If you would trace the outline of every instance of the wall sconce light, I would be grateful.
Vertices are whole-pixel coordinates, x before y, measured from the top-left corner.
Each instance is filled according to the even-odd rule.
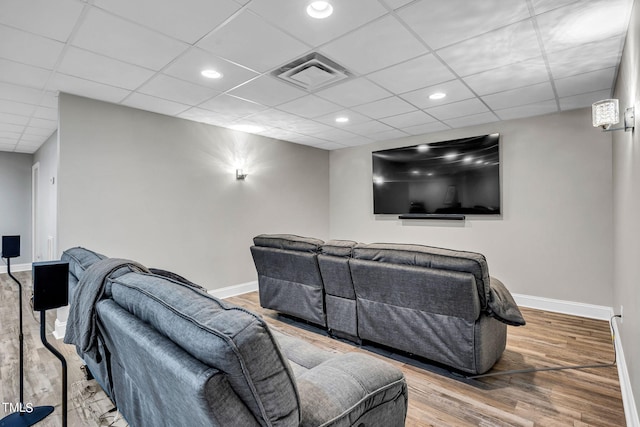
[[[610,126],[619,123],[619,104],[617,99],[605,99],[592,104],[592,122],[594,127],[602,127],[603,131],[616,131],[618,130],[633,131],[635,124],[635,111],[634,107],[627,108],[624,113],[624,127],[610,128]]]
[[[248,174],[244,173],[243,174],[243,169],[236,169],[236,179],[239,180],[245,180]]]

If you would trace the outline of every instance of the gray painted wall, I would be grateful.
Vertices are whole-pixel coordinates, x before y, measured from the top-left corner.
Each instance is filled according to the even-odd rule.
[[[611,136],[592,128],[589,108],[550,115],[493,123],[421,136],[405,138],[331,152],[330,163],[330,237],[368,242],[379,241],[414,243],[481,252],[487,257],[491,274],[500,279],[515,293],[608,306],[612,305],[612,195]],[[373,216],[371,152],[376,150],[490,133],[501,133],[502,218],[469,217],[465,222],[445,221],[400,221],[394,215]]]
[[[135,259],[148,266],[172,270],[210,289],[257,280],[249,249],[253,236],[262,233],[292,233],[327,238],[329,229],[328,212],[329,192],[329,156],[327,151],[96,101],[61,93],[59,103],[59,127],[60,157],[58,183],[58,224],[59,250],[80,244],[111,256]],[[240,164],[249,175],[245,181],[235,181],[235,169]]]
[[[12,265],[30,263],[32,258],[31,225],[31,170],[33,158],[31,154],[0,152],[0,235],[21,235],[21,256],[11,260]],[[2,270],[6,272],[3,261]]]
[[[614,272],[614,308],[617,313],[623,305],[623,318],[619,328],[636,406],[640,408],[640,339],[640,222],[638,218],[640,211],[640,119],[640,41],[640,3],[635,1],[617,80],[615,97],[619,99],[621,112],[627,107],[635,106],[636,116],[636,129],[632,132],[613,131],[614,209],[614,251],[615,257]]]
[[[36,200],[36,219],[34,228],[35,236],[35,261],[45,261],[59,258],[61,254],[55,253],[55,248],[57,220],[57,180],[58,158],[58,133],[56,130],[34,154],[33,159],[34,165],[38,165],[38,178]],[[54,245],[53,249],[54,253],[49,254],[48,239],[53,238]]]

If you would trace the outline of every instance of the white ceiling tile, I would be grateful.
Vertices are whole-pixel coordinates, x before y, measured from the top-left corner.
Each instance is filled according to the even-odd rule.
[[[599,91],[591,92],[573,96],[565,97],[559,99],[560,105],[561,110],[565,111],[568,110],[586,107],[590,107],[594,102],[605,99],[612,98],[611,90],[601,90]],[[624,109],[625,105],[620,107]]]
[[[397,129],[393,129],[391,130],[382,132],[370,135],[369,137],[374,140],[378,141],[382,141],[394,139],[409,136],[409,134],[405,132],[401,131]]]
[[[58,91],[87,97],[99,100],[116,103],[125,98],[131,91],[112,86],[64,74],[58,73],[54,76],[48,87],[49,89]]]
[[[629,23],[629,11],[632,3],[626,0],[591,0],[589,1],[578,1],[564,7],[556,9],[536,16],[537,21],[543,43],[547,52],[552,52],[578,46],[583,44],[614,37],[624,36]]]
[[[411,135],[419,135],[452,129],[445,124],[441,122],[435,122],[431,123],[409,127],[403,129],[403,131]]]
[[[491,112],[484,112],[486,113],[481,113],[453,119],[445,120],[445,123],[453,128],[460,128],[470,126],[478,125],[488,123],[495,122],[499,120],[497,116]]]
[[[602,70],[600,70],[555,80],[557,92],[559,97],[565,97],[611,88],[613,85],[616,73],[616,67],[612,67]]]
[[[64,46],[63,43],[40,36],[32,34],[0,25],[0,57],[22,63],[36,66],[48,69],[53,69]]]
[[[274,109],[267,109],[269,110],[264,110],[251,115],[250,119],[257,123],[279,128],[290,131],[297,130],[297,124],[308,121],[301,117],[282,111]]]
[[[555,95],[552,86],[548,81],[530,86],[519,88],[481,97],[483,98],[481,99],[493,110],[503,109],[542,101],[546,100],[555,99]]]
[[[31,104],[39,104],[40,100],[43,96],[43,91],[36,89],[12,84],[0,82],[0,99],[2,99]]]
[[[0,74],[0,81],[6,82],[39,89],[43,89],[51,73],[49,70],[48,70],[11,61],[0,58],[0,70],[3,70]]]
[[[81,2],[74,0],[58,0],[54,1],[46,0],[3,0],[0,3],[0,23],[8,25],[60,41],[66,41],[79,17],[84,6]]]
[[[2,151],[13,152],[16,144],[9,142],[6,143],[1,140],[0,141],[0,151]]]
[[[197,46],[221,57],[260,72],[266,72],[288,61],[296,58],[309,50],[308,46],[290,36],[281,30],[269,24],[253,13],[245,10],[221,28],[201,40]]]
[[[428,109],[427,108],[426,112],[439,120],[447,120],[460,117],[487,112],[488,108],[477,98],[474,98]]]
[[[526,20],[482,35],[465,41],[440,50],[436,53],[460,76],[466,76],[510,64],[542,56],[535,30],[530,19]]]
[[[358,136],[354,138],[352,138],[344,139],[340,141],[340,143],[348,147],[353,147],[373,143],[374,141],[373,139],[362,136]]]
[[[333,86],[329,88],[316,92],[316,95],[346,107],[350,107],[370,102],[391,96],[391,93],[368,80],[364,78],[356,78]]]
[[[241,117],[253,114],[267,109],[268,107],[256,103],[232,96],[223,94],[201,104],[199,107],[208,110],[225,114],[235,115]]]
[[[321,51],[350,71],[365,74],[384,68],[423,54],[427,52],[426,48],[401,24],[394,17],[389,15],[366,25],[322,47]]]
[[[58,120],[57,108],[51,108],[40,106],[35,110],[33,116],[37,118],[49,120],[54,122]]]
[[[252,71],[234,64],[201,49],[196,48],[192,48],[178,58],[162,71],[163,73],[169,75],[203,86],[209,87],[221,92],[231,89],[258,76],[258,74]],[[213,69],[223,74],[223,78],[215,79],[203,77],[201,72],[206,69]]]
[[[290,141],[297,143],[306,145],[315,146],[329,143],[329,141],[319,138],[307,135],[299,135],[291,137]]]
[[[13,137],[0,137],[0,144],[5,145],[9,145],[13,144],[14,145],[18,143],[19,142],[19,138]]]
[[[13,140],[17,141],[19,140],[22,133],[23,132],[9,132],[0,130],[0,138],[4,139],[5,140]]]
[[[56,91],[48,90],[46,91],[45,91],[40,102],[40,105],[51,108],[57,108],[58,106],[58,94]]]
[[[134,1],[126,0],[95,0],[95,5],[99,7],[173,37],[193,44],[210,31],[219,25],[240,9],[240,5],[230,0],[182,0],[178,1],[138,0]]]
[[[220,93],[213,89],[201,86],[172,77],[161,74],[158,74],[138,89],[137,91],[141,93],[189,105],[197,105]]]
[[[25,128],[24,134],[27,135],[37,135],[47,137],[48,137],[56,130],[49,129],[45,129],[36,127],[28,126],[29,127]]]
[[[229,94],[236,96],[262,104],[270,106],[278,105],[303,96],[307,94],[307,92],[277,80],[269,75],[264,75],[230,91]]]
[[[323,149],[326,150],[333,150],[345,148],[345,146],[341,144],[333,142],[328,142],[323,144],[317,145],[313,145],[317,148]]]
[[[19,115],[7,113],[0,112],[0,131],[16,132],[21,133],[24,127],[28,123],[30,116]]]
[[[171,61],[179,54],[187,49],[188,45],[166,36],[127,21],[98,9],[93,8],[88,14],[72,40],[73,45],[93,52],[129,63],[155,70],[159,70]]]
[[[539,14],[561,7],[568,5],[568,4],[576,2],[578,0],[531,0],[535,13],[535,14]]]
[[[330,126],[307,119],[304,119],[300,121],[296,121],[293,125],[286,128],[287,129],[303,135],[312,135],[314,136],[320,133],[332,130],[333,128]]]
[[[374,119],[392,116],[417,110],[414,106],[395,96],[355,107],[352,109],[358,112]]]
[[[239,117],[234,115],[218,113],[203,109],[193,107],[177,115],[177,117],[185,119],[217,126],[224,126],[238,119]]]
[[[315,19],[306,14],[306,8],[308,3],[297,0],[254,0],[249,4],[249,8],[268,20],[311,46],[318,46],[346,33],[388,12],[380,3],[369,0],[336,0],[332,1],[334,12],[331,16],[325,19]]]
[[[420,0],[398,12],[401,18],[433,49],[437,49],[525,19],[530,16],[526,0],[500,0],[484,1],[450,0],[445,1],[435,0]],[[455,23],[454,29],[451,24]]]
[[[341,129],[332,129],[330,130],[324,131],[314,135],[316,137],[325,139],[329,141],[339,142],[343,139],[348,139],[353,138],[359,136],[355,134]]]
[[[432,86],[403,94],[401,97],[421,109],[433,107],[475,97],[475,96],[463,82],[459,80],[453,80],[451,81],[442,83]],[[446,97],[441,99],[433,100],[429,98],[430,95],[438,92],[445,93]]]
[[[313,118],[325,115],[342,109],[341,106],[328,101],[313,95],[308,95],[278,106],[278,109],[307,118]]]
[[[34,117],[29,122],[29,126],[32,127],[36,127],[53,131],[53,130],[57,129],[58,125],[58,121],[56,120],[51,120]]]
[[[188,109],[188,105],[178,103],[138,93],[133,93],[127,98],[121,104],[131,107],[167,115],[176,115]]]
[[[502,120],[507,120],[519,118],[529,117],[557,112],[558,108],[555,99],[549,100],[526,105],[499,110],[494,111],[497,116]]]
[[[281,140],[291,140],[289,139],[300,137],[300,135],[294,132],[288,130],[277,128],[271,128],[257,133],[260,135]]]
[[[135,89],[151,77],[155,73],[153,71],[109,58],[90,52],[76,48],[69,47],[58,69],[59,72],[109,85],[127,89]]]
[[[370,121],[371,119],[368,117],[351,110],[341,110],[322,116],[316,118],[313,120],[323,123],[341,128],[348,128],[349,126]],[[348,122],[341,123],[337,123],[335,119],[339,117],[346,117],[349,119]]]
[[[484,95],[517,88],[547,81],[549,81],[549,74],[545,62],[541,56],[536,58],[513,64],[508,65],[487,71],[465,77],[463,79],[477,94]]]
[[[429,86],[446,81],[454,79],[455,75],[438,59],[433,54],[427,54],[376,72],[366,76],[371,80],[377,83],[383,87],[397,94],[403,93],[418,88]]]
[[[353,133],[364,136],[372,135],[378,133],[392,130],[393,128],[389,126],[378,121],[373,120],[375,121],[371,121],[354,125],[349,127],[348,130]]]
[[[20,142],[23,143],[37,144],[41,144],[43,140],[43,136],[39,135],[37,135],[23,134],[20,139]]]
[[[624,38],[615,37],[579,46],[574,48],[553,52],[548,55],[548,61],[553,77],[557,79],[569,76],[611,67],[615,67],[619,64],[621,56],[621,47],[624,41]]]
[[[415,126],[422,124],[431,123],[437,120],[422,111],[415,111],[381,119],[380,121],[390,126],[401,129],[406,127]]]
[[[390,8],[394,9],[394,10],[399,8],[410,3],[415,0],[384,0],[384,4],[385,2]]]
[[[16,114],[17,115],[29,116],[35,111],[36,107],[32,104],[28,104],[6,100],[0,99],[0,113]]]

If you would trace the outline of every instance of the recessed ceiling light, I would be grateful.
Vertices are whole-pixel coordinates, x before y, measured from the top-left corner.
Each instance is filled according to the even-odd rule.
[[[429,99],[434,100],[438,100],[443,98],[446,97],[446,93],[441,92],[437,92],[432,94],[429,96]]]
[[[447,160],[453,160],[457,158],[458,154],[459,153],[454,152],[450,152],[444,156]]]
[[[248,124],[235,124],[228,127],[231,129],[248,133],[257,133],[265,130],[266,129],[260,126]]]
[[[340,116],[335,119],[335,122],[340,123],[345,123],[349,122],[349,118],[345,116]]]
[[[312,1],[308,6],[306,10],[308,15],[314,18],[319,19],[323,19],[329,17],[333,12],[333,8],[331,4],[327,1]]]
[[[223,74],[213,69],[206,69],[201,71],[201,75],[205,77],[213,79],[217,79],[222,78]]]
[[[472,162],[473,158],[472,156],[467,156],[463,159],[464,163],[468,163]]]

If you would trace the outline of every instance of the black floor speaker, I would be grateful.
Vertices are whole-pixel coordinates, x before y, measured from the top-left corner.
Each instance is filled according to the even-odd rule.
[[[2,236],[2,258],[16,258],[20,256],[20,236],[19,235],[15,236]]]
[[[33,280],[33,307],[34,311],[39,311],[48,310],[65,306],[68,304],[68,287],[69,265],[67,262],[55,261],[49,261],[45,262],[34,262],[32,274]]]

